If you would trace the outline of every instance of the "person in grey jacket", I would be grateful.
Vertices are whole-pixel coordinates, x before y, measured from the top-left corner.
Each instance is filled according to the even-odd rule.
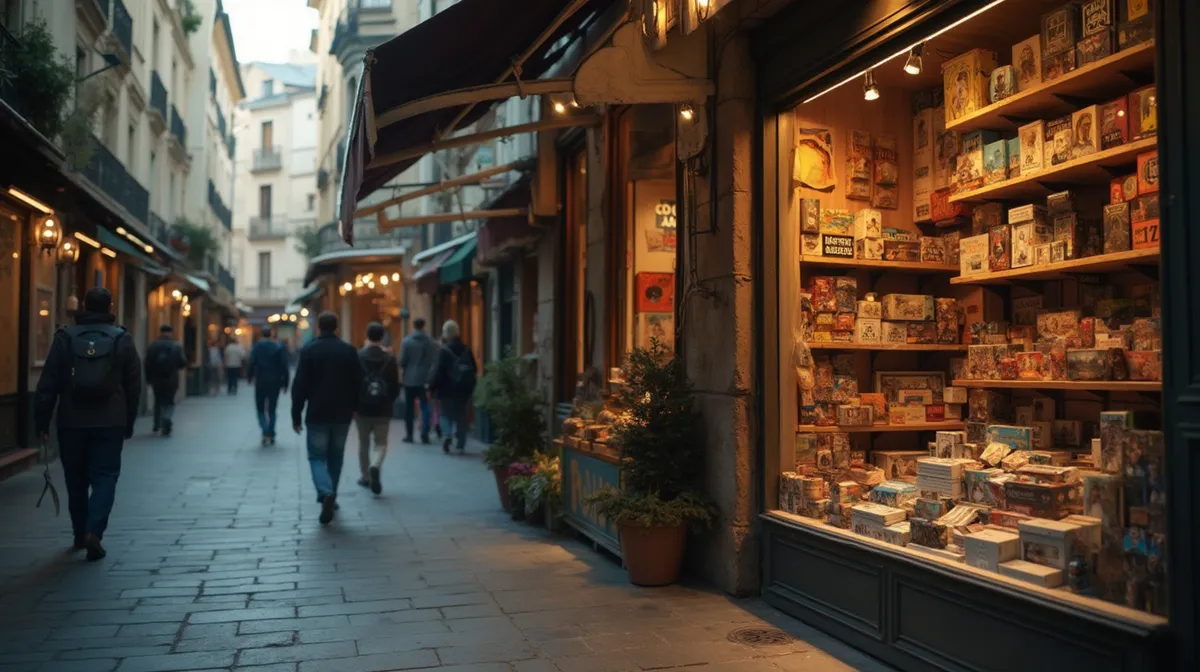
[[[100,560],[107,554],[100,544],[114,503],[116,486],[120,473],[123,442],[132,436],[141,393],[142,365],[132,337],[122,327],[116,326],[112,308],[112,295],[105,287],[95,287],[86,292],[82,310],[75,315],[76,324],[56,332],[37,384],[34,410],[36,431],[41,442],[48,442],[51,419],[57,409],[57,433],[76,551],[86,548],[88,561]]]
[[[405,405],[405,420],[406,434],[403,442],[413,443],[414,415],[414,404],[419,402],[421,417],[421,443],[429,443],[430,419],[430,403],[425,389],[440,349],[437,343],[424,332],[425,322],[424,318],[416,318],[413,322],[414,330],[402,340],[399,363],[403,371],[402,382],[404,387]]]

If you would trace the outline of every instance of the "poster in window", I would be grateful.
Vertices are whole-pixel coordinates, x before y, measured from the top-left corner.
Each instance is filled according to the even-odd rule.
[[[673,253],[676,248],[676,232],[673,230],[667,230],[656,228],[645,228],[645,232],[647,251],[652,252],[664,252]]]
[[[667,313],[644,312],[637,315],[636,334],[636,345],[640,348],[647,349],[651,347],[651,339],[656,340],[669,351],[674,351],[674,331],[673,312]]]
[[[673,273],[650,272],[636,273],[635,283],[636,293],[636,308],[638,313],[667,312],[674,312],[674,289],[675,281]]]
[[[801,186],[824,192],[832,192],[836,186],[832,133],[826,128],[802,128],[797,130],[797,143],[793,169],[796,182],[799,182]]]

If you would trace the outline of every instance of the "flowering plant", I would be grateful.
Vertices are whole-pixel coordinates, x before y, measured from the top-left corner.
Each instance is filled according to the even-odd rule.
[[[509,465],[508,470],[508,475],[510,478],[515,477],[525,477],[532,476],[537,470],[537,466],[533,464],[518,462],[514,462]]]

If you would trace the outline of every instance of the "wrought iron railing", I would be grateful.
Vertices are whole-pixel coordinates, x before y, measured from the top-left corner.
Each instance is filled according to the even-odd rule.
[[[386,233],[379,232],[375,218],[371,217],[358,220],[354,224],[354,244],[352,248],[343,241],[337,222],[327,224],[318,231],[319,246],[317,256],[346,249],[379,249],[400,247],[408,240],[416,236],[421,227],[402,227]]]
[[[281,168],[282,164],[281,146],[275,145],[273,146],[255,148],[253,152],[252,171],[260,171],[277,170]]]
[[[150,99],[150,108],[158,113],[165,122],[169,119],[167,107],[168,107],[168,93],[157,71],[152,71],[151,76]]]
[[[95,149],[89,162],[83,169],[82,174],[103,192],[124,208],[140,222],[144,224],[149,220],[149,192],[134,179],[120,162],[98,139],[94,139]]]
[[[232,230],[232,213],[219,194],[213,182],[209,179],[208,184],[208,202],[214,213],[225,228],[228,230]]]
[[[178,142],[181,147],[186,151],[187,147],[187,134],[185,125],[175,106],[171,104],[170,121],[170,131],[172,135]]]
[[[112,32],[124,49],[129,58],[132,59],[133,31],[132,25],[133,20],[122,0],[112,0],[113,5],[111,23],[112,21]]]
[[[217,279],[219,284],[227,289],[231,295],[235,295],[236,282],[232,273],[222,265],[218,263],[217,268]]]
[[[260,240],[280,238],[286,238],[289,233],[288,219],[285,214],[274,214],[254,216],[250,217],[249,240]]]
[[[170,238],[170,226],[164,219],[154,212],[152,210],[149,215],[148,227],[153,237],[163,245],[169,244]]]

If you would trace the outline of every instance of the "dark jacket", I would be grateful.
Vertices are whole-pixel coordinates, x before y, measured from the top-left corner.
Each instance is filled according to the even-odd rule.
[[[422,331],[416,329],[402,340],[399,362],[399,366],[403,368],[403,384],[407,387],[424,387],[427,383],[437,359],[440,347],[432,338]]]
[[[465,393],[454,389],[453,381],[450,377],[450,373],[460,357],[465,353],[469,359],[471,367],[478,373],[477,363],[469,349],[460,339],[456,338],[444,344],[438,354],[437,362],[430,375],[429,384],[431,392],[438,398],[464,398],[472,396],[470,392]]]
[[[252,347],[249,358],[247,373],[247,380],[264,389],[283,389],[288,386],[290,372],[285,349],[281,344],[265,338],[255,343]]]
[[[179,384],[178,372],[188,366],[181,345],[170,336],[160,335],[160,337],[151,343],[147,348],[145,359],[145,371],[147,382],[157,390],[168,390],[177,389]]]
[[[335,334],[322,334],[308,343],[301,351],[297,371],[292,386],[292,416],[294,424],[299,425],[303,419],[308,425],[319,424],[350,424],[356,410],[364,376],[358,353],[352,346],[338,338]],[[307,415],[303,414],[307,403]]]
[[[357,412],[364,417],[390,417],[392,413],[392,407],[401,390],[397,363],[395,357],[378,346],[368,345],[358,352],[359,358],[364,370],[364,379],[368,372],[379,371],[383,381],[387,384],[388,400],[385,407],[373,407],[367,399],[360,399]]]
[[[60,428],[123,428],[127,436],[132,434],[141,393],[141,362],[132,337],[123,330],[116,343],[113,365],[119,373],[119,385],[115,394],[104,403],[93,405],[77,405],[70,393],[70,379],[73,361],[70,345],[71,337],[65,329],[56,332],[36,388],[35,401],[35,428],[40,434],[48,433],[51,419],[57,406],[57,423]],[[80,311],[75,319],[77,325],[102,324],[114,324],[115,316],[111,314],[99,314]]]

